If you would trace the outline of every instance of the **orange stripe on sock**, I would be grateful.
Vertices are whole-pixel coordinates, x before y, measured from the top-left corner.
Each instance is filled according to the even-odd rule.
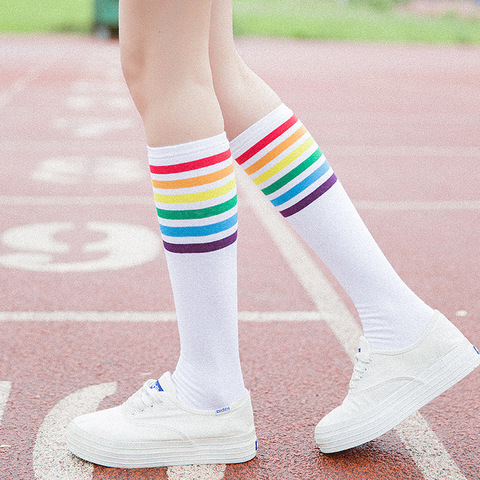
[[[261,158],[255,163],[246,169],[245,168],[245,172],[249,175],[253,174],[279,155],[296,141],[307,132],[306,128],[302,125],[300,128],[289,137],[274,148],[267,154]]]
[[[176,189],[194,187],[214,182],[222,179],[233,173],[234,169],[233,163],[225,168],[216,172],[211,173],[206,175],[179,180],[162,181],[152,180],[152,183],[155,188],[170,189]]]

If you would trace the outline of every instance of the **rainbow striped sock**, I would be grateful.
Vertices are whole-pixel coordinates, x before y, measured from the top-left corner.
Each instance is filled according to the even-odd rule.
[[[227,138],[225,133],[205,139],[173,146],[148,148],[150,168],[158,217],[175,304],[181,348],[180,357],[172,378],[176,388],[177,398],[184,404],[201,409],[217,409],[229,404],[245,393],[238,348],[237,265],[237,198],[233,162]]]
[[[336,176],[319,148],[307,130],[286,105],[282,105],[241,134],[231,142],[231,147],[234,158],[284,217],[288,217],[300,211],[324,194],[337,180]]]
[[[303,125],[285,105],[281,105],[242,133],[230,143],[234,157],[298,233],[322,260],[351,298],[358,312],[365,334],[372,348],[392,350],[403,348],[410,345],[422,335],[434,312],[412,292],[399,277],[381,251],[360,217],[353,204],[316,144]]]
[[[175,253],[202,253],[214,251],[225,247],[235,242],[237,237],[237,201],[233,162],[226,135],[223,134],[212,138],[170,147],[149,148],[150,169],[159,222],[165,250]]]

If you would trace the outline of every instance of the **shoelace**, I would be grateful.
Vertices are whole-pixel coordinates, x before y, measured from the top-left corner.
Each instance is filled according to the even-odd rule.
[[[350,382],[350,388],[353,389],[357,388],[359,383],[363,378],[363,374],[368,370],[368,366],[372,363],[372,360],[368,353],[359,351],[355,356],[356,361],[354,367],[353,373]]]
[[[150,387],[155,383],[155,380],[147,380],[142,387],[142,388],[135,393],[125,402],[125,406],[126,406],[130,414],[134,415],[139,412],[143,412],[146,408],[150,408],[154,406],[159,403],[163,403],[163,400],[161,398],[162,394],[155,390]]]

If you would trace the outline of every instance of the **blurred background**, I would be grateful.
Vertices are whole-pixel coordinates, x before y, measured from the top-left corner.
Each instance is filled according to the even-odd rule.
[[[324,39],[329,40],[354,40],[388,42],[405,42],[455,44],[480,44],[480,0],[289,0],[234,0],[234,27],[236,35],[253,35]],[[118,35],[118,0],[11,0],[2,4],[0,18],[0,32],[93,34],[106,38]]]

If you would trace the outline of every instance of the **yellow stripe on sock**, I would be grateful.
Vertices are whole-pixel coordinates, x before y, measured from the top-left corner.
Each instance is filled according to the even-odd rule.
[[[314,141],[312,137],[309,137],[305,142],[279,162],[271,168],[253,180],[256,185],[259,185],[272,177],[294,161],[314,144]]]
[[[159,194],[155,193],[154,196],[156,201],[162,203],[191,203],[198,202],[215,198],[226,194],[235,188],[235,178],[224,185],[207,191],[194,193],[190,194],[168,195]]]

